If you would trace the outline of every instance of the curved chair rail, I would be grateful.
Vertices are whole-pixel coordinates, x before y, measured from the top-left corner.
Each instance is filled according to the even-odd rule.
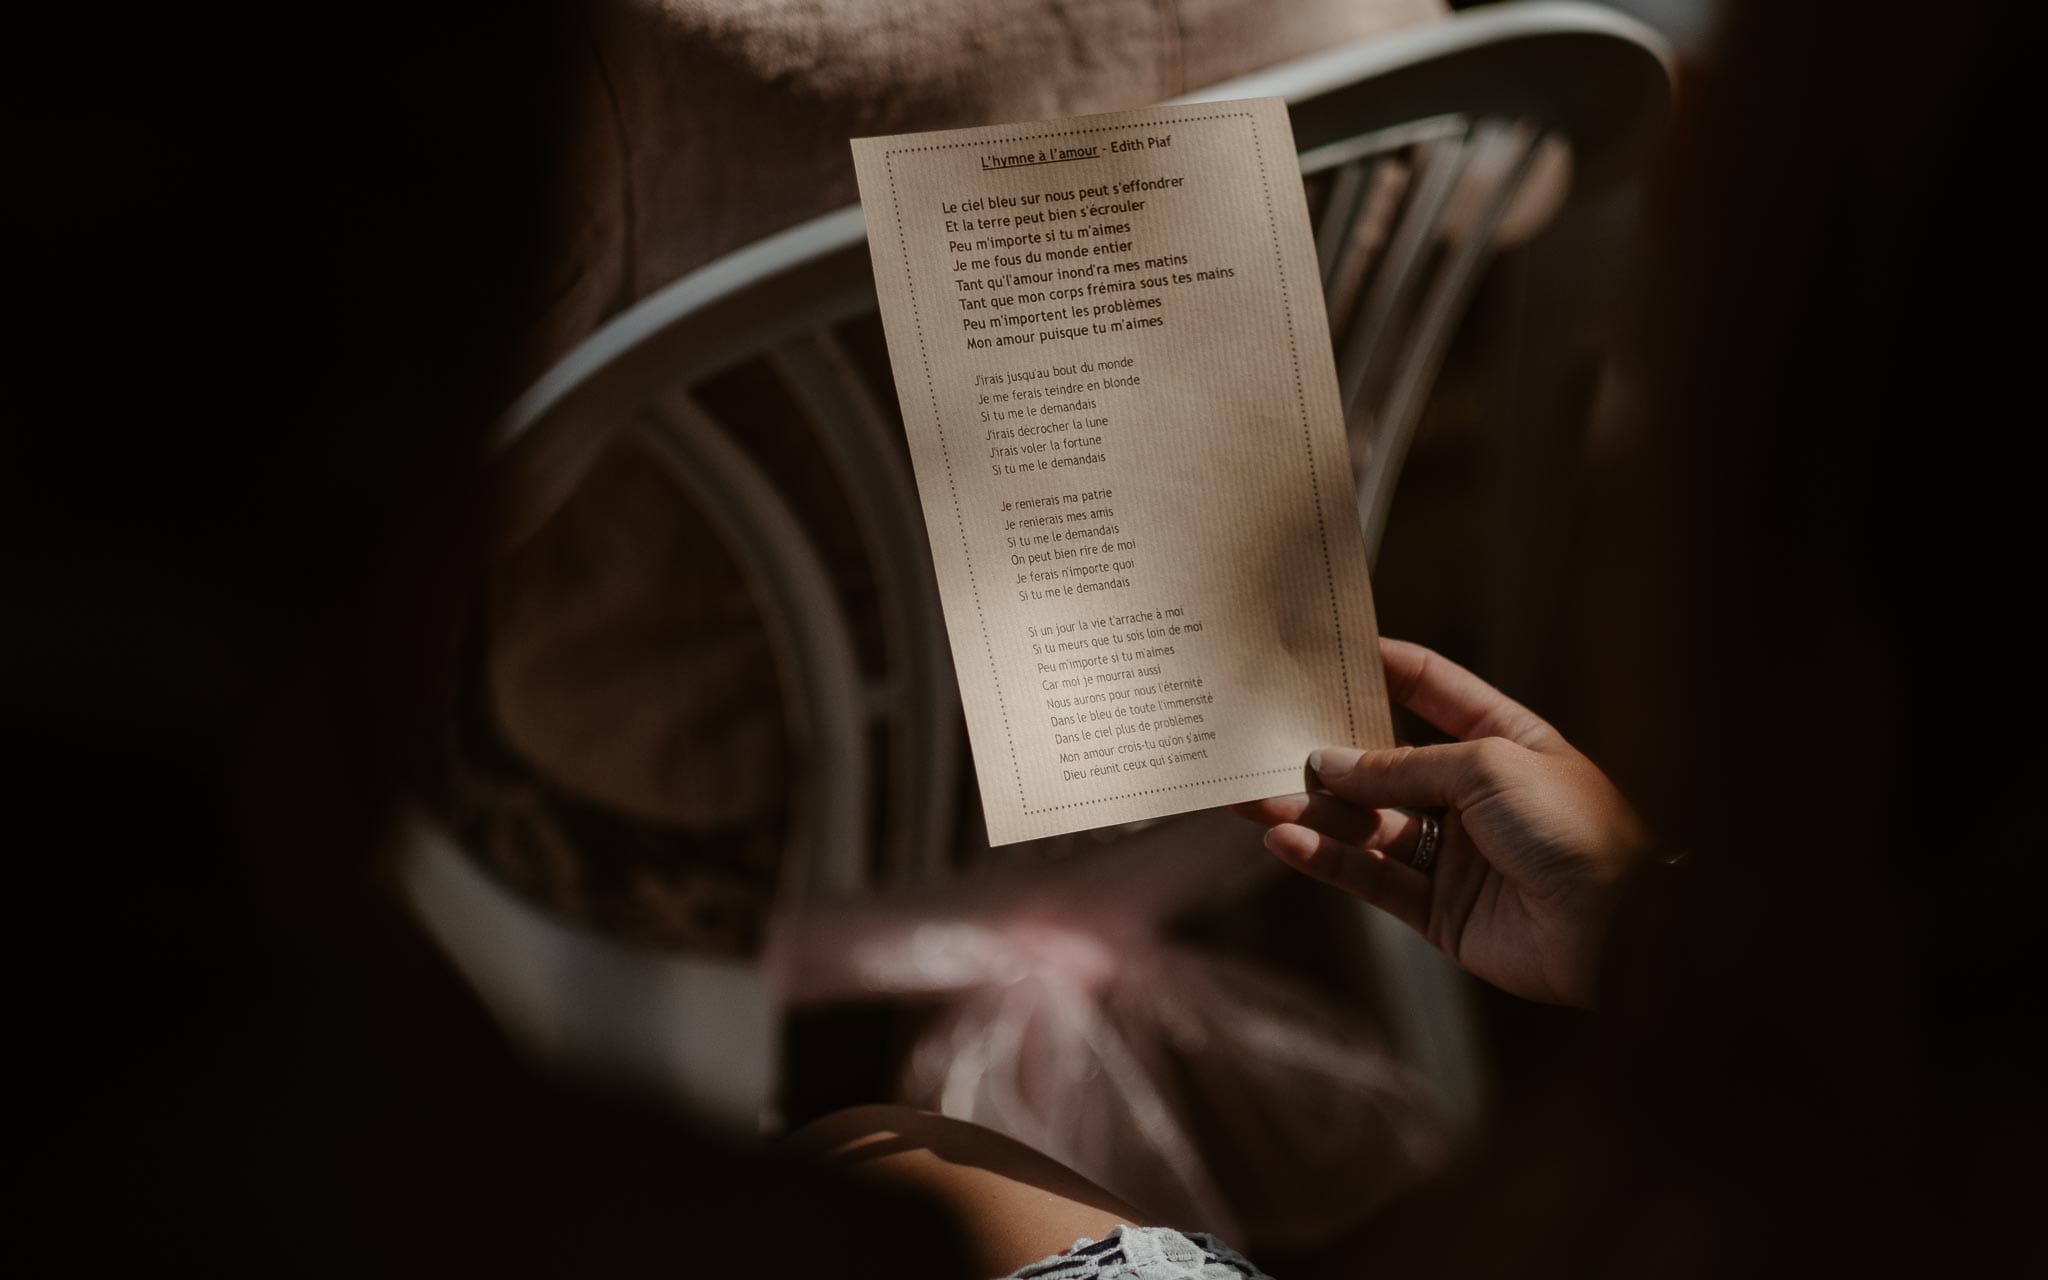
[[[959,735],[950,661],[900,427],[852,368],[835,331],[877,308],[860,209],[850,207],[795,226],[695,270],[622,312],[574,348],[507,409],[493,434],[486,469],[500,496],[504,546],[528,539],[566,499],[612,433],[632,430],[730,545],[760,603],[785,681],[797,759],[825,763],[792,776],[794,808],[783,893],[790,899],[859,891],[876,879],[929,878],[949,865]],[[1369,548],[1376,549],[1409,442],[1447,346],[1493,251],[1496,231],[1547,147],[1567,149],[1574,191],[1592,191],[1643,170],[1670,110],[1671,54],[1642,24],[1590,3],[1500,4],[1237,79],[1176,101],[1275,95],[1288,100],[1303,173],[1324,186],[1318,235],[1348,421],[1361,452],[1359,511]],[[845,492],[876,579],[890,670],[877,684],[863,675],[844,608],[790,504],[691,389],[731,366],[764,359],[791,393]],[[409,879],[422,912],[505,1021],[544,1041],[532,1024],[553,1004],[516,989],[578,968],[565,959],[537,978],[530,963],[490,958],[517,941],[490,937],[492,919],[526,918],[508,905],[469,911],[457,899],[496,892],[485,877],[451,872],[452,845],[424,816],[415,821]],[[1455,977],[1427,947],[1374,930],[1394,978],[1396,1035],[1467,1112],[1477,1105],[1477,1060]],[[736,1116],[767,1106],[760,1063],[711,1079],[671,1045],[631,1069],[682,1093],[722,1097]],[[602,954],[592,973],[633,967],[616,944],[558,929],[557,951]],[[618,1048],[663,1038],[610,1033],[577,1023],[576,1038]],[[878,773],[890,821],[874,850],[871,774]],[[1477,183],[1477,213],[1454,228],[1446,213]],[[646,956],[647,982],[674,987],[667,970],[678,958]],[[879,761],[870,744],[872,725],[889,729],[889,753]],[[632,1005],[676,1010],[653,996]]]

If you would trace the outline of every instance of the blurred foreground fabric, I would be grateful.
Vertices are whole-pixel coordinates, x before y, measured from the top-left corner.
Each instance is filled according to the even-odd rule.
[[[1063,1163],[1162,1222],[1200,1227],[1246,1247],[1294,1252],[1325,1245],[1444,1165],[1453,1134],[1435,1085],[1402,1060],[1372,1023],[1293,977],[1178,937],[1171,926],[1190,911],[1240,901],[1248,884],[1275,870],[1233,841],[1184,835],[1177,839],[1127,842],[1087,857],[1002,869],[915,896],[797,908],[777,917],[765,958],[776,985],[791,1006],[888,999],[924,1010],[908,1040],[892,1099],[991,1128]]]

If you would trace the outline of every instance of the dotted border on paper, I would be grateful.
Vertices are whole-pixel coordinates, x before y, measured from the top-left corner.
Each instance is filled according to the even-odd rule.
[[[989,664],[1023,816],[1032,816],[1222,783],[1299,772],[1291,767],[1227,776],[1033,808],[1025,797],[1003,691],[980,597],[930,366],[916,295],[893,167],[893,156],[990,145],[990,139],[888,149],[884,153],[899,246],[935,431],[938,435],[978,624]],[[1332,614],[1340,673],[1352,738],[1358,737],[1326,527],[1300,369],[1299,350],[1266,162],[1255,116],[1249,111],[1169,118],[1175,124],[1234,119],[1250,120],[1276,262],[1281,279],[1284,316],[1286,320],[1318,532]],[[1004,145],[1142,127],[1128,124],[1094,127],[997,140]]]
[[[1277,218],[1261,139],[1255,122],[1252,132],[1268,214],[1277,270],[1281,278],[1284,315],[1286,319],[1305,451],[1307,459],[1318,535],[1332,617],[1341,684],[1344,691],[1350,742],[1360,739],[1348,673],[1348,654],[1343,638],[1328,537],[1302,378],[1298,343],[1293,319],[1292,294],[1287,288],[1284,259],[1277,229]]]
[[[1027,814],[1034,815],[1090,806],[1110,801],[1136,798],[1220,783],[1286,774],[1299,779],[1304,777],[1305,765],[1300,767],[1293,766],[1172,785],[1120,794],[1116,796],[1051,805],[1036,809],[1026,810]]]

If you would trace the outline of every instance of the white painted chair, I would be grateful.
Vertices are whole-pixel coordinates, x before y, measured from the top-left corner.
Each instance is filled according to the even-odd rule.
[[[613,319],[546,374],[504,416],[491,459],[515,542],[542,524],[612,433],[632,432],[740,559],[776,652],[797,760],[781,897],[794,904],[954,874],[978,824],[958,812],[962,730],[936,591],[896,407],[870,390],[839,338],[847,324],[872,323],[876,307],[860,209],[850,208],[795,227],[695,271]],[[1533,173],[1574,197],[1638,175],[1652,153],[1670,105],[1669,56],[1653,33],[1608,9],[1580,3],[1526,3],[1471,10],[1445,22],[1279,66],[1184,99],[1278,96],[1289,100],[1303,173],[1321,193],[1316,231],[1358,475],[1359,519],[1375,554],[1410,442],[1447,347],[1506,223],[1524,217]],[[406,827],[406,882],[418,912],[493,1010],[520,1039],[550,1057],[623,1075],[742,1128],[774,1123],[780,1012],[762,976],[750,967],[642,952],[554,921],[480,872],[433,818],[419,811]],[[746,361],[766,361],[803,412],[844,489],[878,585],[888,668],[880,681],[865,676],[830,576],[786,498],[734,440],[746,424],[718,422],[691,392],[702,380]],[[1396,1042],[1469,1116],[1484,1085],[1462,979],[1434,951],[1381,916],[1367,913],[1394,1014]]]

